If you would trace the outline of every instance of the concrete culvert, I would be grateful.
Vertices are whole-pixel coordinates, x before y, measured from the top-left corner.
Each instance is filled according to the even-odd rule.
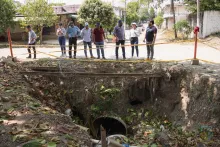
[[[98,139],[100,139],[100,127],[101,125],[105,128],[107,136],[118,134],[125,135],[127,134],[127,127],[126,125],[121,119],[113,117],[103,116],[104,117],[100,117],[94,120],[93,125],[96,136],[94,136]]]

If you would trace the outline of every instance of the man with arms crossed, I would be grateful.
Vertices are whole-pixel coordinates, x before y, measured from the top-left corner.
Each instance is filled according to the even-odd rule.
[[[124,61],[126,59],[125,50],[125,45],[124,47],[125,43],[125,32],[122,21],[120,20],[119,19],[118,24],[119,25],[115,26],[114,31],[114,35],[116,38],[116,60],[118,60],[118,52],[119,46],[121,43],[122,52]]]
[[[75,27],[74,22],[71,21],[68,26],[67,32],[69,39],[69,58],[72,58],[72,45],[74,45],[74,59],[76,58],[77,42],[77,38],[80,34],[80,30],[76,25]]]
[[[152,20],[150,21],[149,22],[148,27],[147,27],[144,41],[144,43],[146,39],[147,49],[147,60],[152,60],[154,55],[154,46],[156,38],[157,30],[157,29],[154,25],[154,21]]]
[[[102,58],[105,59],[104,48],[104,44],[105,34],[103,29],[100,23],[98,22],[96,25],[96,27],[93,32],[93,41],[96,46],[97,50],[97,57],[98,55],[97,59],[100,59],[100,51],[101,49]]]
[[[81,37],[83,38],[84,48],[85,57],[87,58],[87,45],[88,45],[90,53],[91,58],[94,58],[92,51],[92,45],[91,40],[92,30],[93,29],[89,28],[89,25],[86,21],[85,25],[85,29],[84,27],[81,32]]]

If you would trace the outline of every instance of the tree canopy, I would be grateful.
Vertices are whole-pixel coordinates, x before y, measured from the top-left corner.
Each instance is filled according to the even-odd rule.
[[[82,22],[88,22],[90,25],[94,27],[97,22],[100,22],[103,27],[108,28],[112,27],[112,23],[114,20],[114,12],[112,6],[108,3],[103,2],[100,0],[86,0],[81,6],[79,12],[79,16]]]
[[[129,26],[132,22],[137,22],[139,19],[138,10],[139,12],[139,7],[138,2],[132,1],[133,2],[129,2],[127,6],[126,22]]]
[[[200,10],[201,12],[211,10],[220,10],[220,0],[200,0]],[[197,1],[195,0],[185,0],[185,4],[187,4],[187,9],[191,11],[192,13],[196,13],[197,11]]]
[[[14,23],[13,18],[14,18],[16,13],[15,12],[16,9],[14,4],[12,0],[0,0],[0,18],[1,16],[0,21],[0,34],[6,33],[5,32],[8,27],[12,27]]]
[[[42,40],[42,34],[43,28],[47,26],[49,27],[53,25],[56,21],[57,23],[58,17],[54,12],[54,11],[53,7],[49,4],[48,4],[46,0],[27,0],[25,5],[21,6],[19,10],[19,11],[23,16],[24,14],[24,19],[21,23],[21,25],[25,26],[30,24],[31,25],[35,27],[39,33],[40,37],[41,42]]]

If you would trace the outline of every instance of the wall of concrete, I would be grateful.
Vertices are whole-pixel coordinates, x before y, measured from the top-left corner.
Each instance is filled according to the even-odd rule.
[[[216,33],[220,32],[220,11],[206,11],[204,12],[203,21],[203,28],[202,37],[204,38],[214,33]]]

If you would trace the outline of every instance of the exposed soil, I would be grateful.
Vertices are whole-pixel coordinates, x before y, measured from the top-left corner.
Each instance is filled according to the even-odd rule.
[[[75,125],[72,121],[89,128],[92,136],[96,137],[97,134],[94,134],[93,121],[100,116],[109,116],[114,117],[126,122],[129,139],[124,142],[133,145],[150,145],[179,147],[203,145],[216,147],[220,145],[219,135],[220,113],[220,76],[220,65],[209,65],[205,64],[198,66],[193,66],[188,63],[164,63],[134,62],[91,62],[68,60],[60,60],[42,59],[34,62],[14,63],[7,60],[1,62],[1,79],[1,98],[10,97],[8,102],[1,100],[3,105],[2,110],[3,115],[1,129],[4,132],[0,136],[0,140],[4,140],[4,145],[12,147],[29,141],[35,139],[39,139],[44,146],[51,142],[55,143],[59,146],[64,146],[68,144],[71,146],[90,146],[90,136],[82,127]],[[67,72],[102,73],[116,73],[131,74],[140,73],[150,75],[156,75],[151,77],[143,76],[108,77],[77,77],[72,74],[67,74]],[[22,71],[33,72],[33,67],[46,67],[36,74],[34,73],[23,73],[24,77],[17,72]],[[57,75],[52,73],[58,71]],[[44,74],[50,71],[51,74]],[[72,120],[68,115],[72,115]]]
[[[49,91],[49,96],[56,99],[55,104],[56,109],[64,108],[63,110],[71,108],[76,115],[83,121],[83,124],[90,128],[92,132],[92,122],[96,117],[103,116],[112,116],[117,117],[125,121],[128,125],[128,129],[130,136],[140,144],[149,143],[146,138],[142,140],[144,134],[149,128],[144,127],[145,131],[139,129],[142,123],[152,123],[150,129],[152,129],[152,124],[155,123],[153,126],[154,130],[162,125],[169,126],[165,121],[172,122],[172,126],[179,126],[184,130],[197,130],[207,126],[215,133],[219,131],[219,105],[220,98],[219,94],[220,86],[218,65],[209,65],[205,64],[198,66],[192,66],[188,63],[163,63],[165,64],[143,62],[139,63],[123,62],[119,63],[115,62],[94,62],[68,61],[41,60],[24,66],[39,66],[58,67],[62,69],[63,73],[57,76],[51,75],[45,75],[42,73],[43,76],[33,75],[27,77],[37,85],[37,89],[43,89]],[[125,77],[85,77],[75,77],[66,75],[64,71],[73,72],[111,73],[154,73],[155,75],[159,72],[162,76],[161,78]],[[181,140],[177,146],[183,146],[187,141],[191,147],[202,141],[197,132],[194,136],[184,136],[185,140]],[[60,95],[64,95],[66,100],[60,108]],[[175,146],[177,137],[170,140],[170,145]],[[215,146],[216,144],[209,144],[205,141],[203,142],[210,146]],[[194,138],[189,142],[186,138]],[[48,85],[54,85],[53,88]],[[175,135],[175,133],[170,134]]]
[[[56,145],[61,147],[68,146],[91,146],[90,138],[89,134],[79,126],[75,125],[70,117],[62,114],[55,110],[48,107],[43,103],[32,97],[28,93],[29,86],[18,72],[23,69],[21,64],[12,62],[10,58],[2,58],[0,62],[0,142],[2,147],[14,147],[26,145],[29,146],[33,146],[37,144],[37,146],[43,146]]]

